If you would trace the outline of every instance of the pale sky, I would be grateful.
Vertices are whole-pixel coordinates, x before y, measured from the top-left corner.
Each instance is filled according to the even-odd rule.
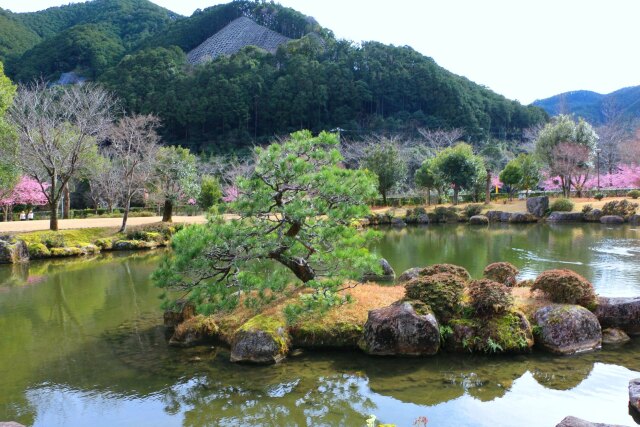
[[[337,37],[354,41],[375,40],[388,44],[408,45],[420,52],[435,59],[438,64],[508,97],[526,103],[567,91],[583,89],[606,93],[628,86],[640,85],[640,57],[638,53],[640,8],[640,0],[340,0],[279,0],[282,4],[314,17],[323,26],[333,30]],[[158,4],[180,14],[189,16],[196,9],[227,2],[215,0],[152,0]],[[33,11],[70,2],[55,0],[0,0],[0,7],[16,12]]]

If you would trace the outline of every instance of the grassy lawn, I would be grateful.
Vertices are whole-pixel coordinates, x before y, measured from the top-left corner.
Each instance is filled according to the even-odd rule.
[[[44,243],[47,241],[52,241],[63,242],[64,244],[59,246],[76,247],[83,246],[92,243],[101,238],[112,237],[118,234],[118,228],[85,228],[81,229],[61,230],[56,232],[48,231],[39,231],[15,234],[15,237],[25,241],[28,245],[36,243]]]

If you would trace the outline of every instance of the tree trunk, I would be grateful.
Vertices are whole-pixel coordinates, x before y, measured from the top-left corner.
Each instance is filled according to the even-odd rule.
[[[487,171],[487,175],[485,193],[485,204],[490,204],[491,200],[491,189],[492,191],[491,184],[491,175],[490,171]]]
[[[386,192],[382,192],[381,195],[382,193],[383,201],[383,206],[387,206],[387,203]]]
[[[297,278],[298,278],[304,283],[314,280],[316,275],[314,271],[311,267],[306,260],[300,257],[287,257],[280,255],[273,258],[291,270]]]
[[[58,231],[58,218],[57,205],[57,201],[52,202],[54,203],[49,203],[50,212],[50,230],[53,231]]]
[[[457,205],[458,203],[458,195],[459,191],[458,186],[454,186],[453,203],[453,205]]]
[[[164,204],[162,222],[172,222],[172,218],[173,204],[171,200],[169,199],[165,199],[165,203]]]
[[[121,227],[119,231],[120,233],[124,233],[126,231],[127,223],[130,207],[130,198],[126,200],[122,223]]]
[[[63,219],[69,219],[70,217],[70,194],[68,181],[64,186],[63,191],[64,195],[63,214]]]
[[[430,188],[428,188],[427,191],[427,205],[430,206],[431,204],[431,195]]]

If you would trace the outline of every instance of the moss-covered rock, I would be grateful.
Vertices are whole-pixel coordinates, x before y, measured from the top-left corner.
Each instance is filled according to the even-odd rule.
[[[545,349],[553,353],[565,355],[587,351],[600,348],[602,339],[601,327],[596,316],[584,307],[577,305],[555,304],[540,308],[534,315],[534,320],[537,326],[536,343]]]
[[[210,317],[199,315],[188,319],[176,326],[174,332],[169,341],[169,345],[180,347],[188,347],[216,341],[219,337],[220,329],[214,320]]]
[[[113,247],[113,239],[111,238],[99,238],[101,239],[97,239],[94,243],[101,251],[107,251],[112,249]]]
[[[450,321],[447,327],[443,328],[443,338],[445,342],[445,348],[450,351],[459,352],[502,353],[521,353],[530,351],[534,343],[532,330],[531,326],[523,313],[516,311],[512,311],[493,318],[461,318]]]
[[[13,240],[9,238],[2,238],[0,241],[0,264],[9,264],[23,262],[29,260],[29,254],[27,244],[22,240]]]
[[[363,282],[372,281],[376,282],[379,281],[386,282],[395,280],[395,272],[387,260],[382,257],[379,261],[380,273],[374,272],[368,272],[364,274],[361,281]]]
[[[474,215],[469,218],[469,224],[472,225],[489,225],[489,219],[487,216],[483,215]]]
[[[392,355],[407,356],[415,356],[432,355],[438,352],[440,344],[440,334],[438,322],[427,305],[419,301],[399,301],[389,306],[373,310],[368,313],[368,319],[364,327],[363,337],[360,343],[362,350],[371,355],[388,356]]]
[[[596,296],[593,285],[583,277],[573,271],[565,269],[549,270],[544,272],[537,277],[531,290],[542,290],[554,303],[567,304],[577,304],[590,309],[595,309],[596,303]]]
[[[435,314],[438,320],[445,323],[459,313],[462,307],[461,303],[465,287],[465,281],[459,276],[448,273],[438,273],[432,275],[424,276],[420,276],[410,281],[405,285],[406,295],[409,299],[421,301],[429,306]]]
[[[51,253],[49,249],[44,244],[40,243],[32,243],[28,245],[29,258],[34,259],[39,259],[51,257]]]
[[[506,262],[496,262],[488,265],[483,271],[483,275],[484,277],[493,281],[498,282],[510,287],[514,286],[516,283],[516,277],[519,273],[519,271],[515,266],[510,263]]]
[[[513,298],[508,287],[501,283],[487,279],[475,280],[469,283],[468,288],[468,293],[471,305],[478,316],[490,316],[500,315],[510,310],[513,305]]]
[[[157,247],[157,243],[153,242],[149,242],[142,240],[117,240],[113,245],[112,250],[138,250],[153,249]]]
[[[414,267],[404,271],[397,279],[397,283],[404,283],[416,278],[420,276],[420,272],[424,269],[420,267]]]
[[[172,330],[182,323],[194,317],[195,317],[195,305],[189,301],[183,300],[178,300],[170,307],[166,309],[163,315],[164,326],[167,328]]]
[[[54,247],[50,249],[51,257],[58,258],[71,257],[85,255],[82,249],[78,247]]]
[[[302,321],[288,329],[294,347],[311,348],[356,348],[363,332],[363,324],[348,322],[325,323],[322,319]]]
[[[252,318],[240,327],[236,332],[232,340],[231,351],[231,361],[235,362],[259,364],[270,364],[277,363],[284,359],[288,353],[291,340],[284,321],[271,316],[261,314]]]

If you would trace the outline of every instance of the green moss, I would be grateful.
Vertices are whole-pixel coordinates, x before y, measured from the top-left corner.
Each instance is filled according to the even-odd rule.
[[[50,253],[52,257],[66,257],[79,256],[84,254],[81,248],[75,247],[62,247],[60,248],[51,248]]]
[[[238,330],[238,332],[256,332],[261,331],[267,333],[277,344],[280,349],[281,353],[286,353],[289,347],[289,343],[283,331],[286,331],[286,326],[284,322],[274,317],[261,314],[255,316],[243,324]]]
[[[152,249],[158,246],[153,242],[148,242],[141,240],[117,240],[113,245],[113,250],[129,250]]]
[[[102,239],[98,239],[95,241],[95,245],[102,250],[111,250],[113,246],[113,239],[111,238],[100,238]]]
[[[51,256],[50,250],[44,244],[40,243],[32,243],[28,245],[29,258],[33,259],[47,258]]]
[[[476,318],[462,318],[452,320],[449,324],[453,332],[445,338],[447,348],[451,350],[463,350],[472,352],[491,353],[503,352],[508,353],[518,353],[528,351],[533,344],[533,333],[530,325],[522,313],[512,311],[501,316],[490,319]]]
[[[356,348],[363,331],[363,325],[345,322],[339,322],[332,324],[328,324],[320,319],[306,320],[301,321],[290,329],[291,336],[296,346],[305,347],[349,347]]]
[[[20,233],[15,236],[18,239],[24,240],[27,244],[41,243],[49,247],[76,247],[82,244],[91,243],[97,240],[115,235],[115,230],[111,228],[84,228],[86,229],[62,230],[56,232],[48,231],[41,231],[25,233]]]
[[[465,285],[465,281],[458,276],[447,273],[439,273],[428,276],[420,276],[407,283],[405,287],[406,291],[406,296],[410,299],[420,301],[430,307],[438,320],[445,323],[456,316],[461,310],[462,306],[461,304]]]

